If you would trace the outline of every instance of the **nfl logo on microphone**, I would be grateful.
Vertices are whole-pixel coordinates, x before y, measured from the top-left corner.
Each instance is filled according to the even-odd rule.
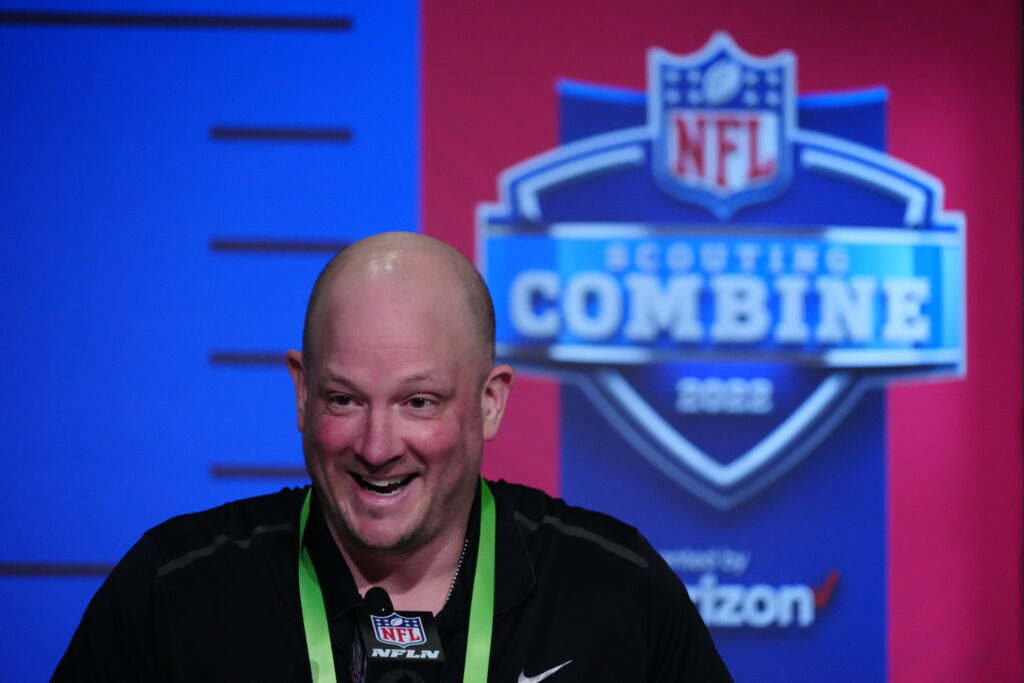
[[[413,645],[419,645],[426,642],[422,621],[419,617],[406,617],[394,613],[386,617],[371,616],[372,625],[376,639],[382,643],[393,645],[403,648]]]

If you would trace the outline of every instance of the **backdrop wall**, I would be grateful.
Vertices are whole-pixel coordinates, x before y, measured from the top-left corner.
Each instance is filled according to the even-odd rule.
[[[949,3],[633,3],[616,6],[576,3],[427,3],[424,18],[424,228],[474,253],[497,239],[495,230],[480,230],[479,205],[513,195],[519,184],[498,182],[502,171],[524,184],[530,173],[506,170],[567,143],[573,125],[581,125],[572,98],[603,102],[642,99],[650,83],[645,52],[654,45],[677,55],[696,53],[716,31],[726,30],[743,50],[763,58],[788,48],[797,58],[800,95],[885,89],[884,131],[859,139],[938,178],[945,191],[944,207],[966,216],[965,376],[937,381],[893,381],[868,393],[828,441],[778,481],[742,505],[724,512],[700,503],[687,491],[651,469],[638,449],[625,444],[570,376],[568,364],[548,364],[519,386],[504,434],[491,450],[489,473],[523,479],[634,520],[664,549],[754,551],[749,570],[734,585],[805,583],[823,588],[832,569],[839,570],[832,601],[809,629],[721,627],[714,630],[728,661],[743,679],[765,680],[770,670],[782,680],[963,680],[1013,680],[1021,675],[1020,588],[1020,336],[1019,15],[1009,2],[967,7]],[[651,206],[642,194],[608,185],[585,195],[582,206],[567,205],[572,188],[541,191],[540,231],[551,221],[636,221],[643,209],[626,216],[616,208]],[[668,219],[685,224],[806,221],[804,206],[775,216],[740,211],[722,222],[710,211]],[[577,270],[565,261],[564,257],[537,255],[542,239],[518,254],[520,268],[548,268],[567,278]],[[588,110],[596,132],[627,127],[597,104]],[[700,557],[692,555],[686,582],[698,582]],[[514,214],[506,220],[514,233],[531,220]],[[510,284],[488,261],[490,284]],[[855,213],[831,214],[828,220],[848,225]],[[631,384],[654,395],[656,380]],[[799,126],[822,126],[803,117]]]
[[[454,2],[182,4],[1,3],[0,40],[2,212],[4,433],[3,518],[10,520],[0,566],[0,602],[8,615],[0,645],[0,678],[31,681],[48,676],[103,575],[144,530],[169,516],[305,481],[282,350],[298,346],[305,298],[317,271],[336,248],[383,229],[424,230],[478,258],[499,298],[503,347],[523,370],[501,438],[489,446],[484,473],[534,485],[635,522],[669,558],[715,625],[714,634],[739,680],[795,680],[1018,680],[1021,676],[1021,515],[1020,18],[1017,3],[994,0],[965,8],[927,3],[631,3]],[[925,278],[935,295],[924,309],[936,333],[905,348],[949,352],[872,374],[853,370],[848,403],[813,445],[754,480],[716,487],[674,464],[609,387],[627,383],[720,474],[745,453],[833,375],[772,355],[772,344],[721,346],[725,361],[686,356],[635,364],[551,360],[551,338],[521,336],[510,313],[510,283],[526,266],[564,278],[606,269],[620,242],[636,266],[638,242],[620,232],[612,252],[595,232],[578,248],[579,233],[550,231],[549,225],[661,225],[644,239],[665,251],[725,244],[735,259],[739,243],[795,244],[785,225],[822,240],[821,226],[890,229],[908,215],[902,197],[923,197],[923,217],[899,253],[863,258],[861,276]],[[770,124],[769,91],[792,107],[795,137],[769,136],[752,159],[785,165],[785,149],[843,157],[886,176],[856,197],[826,194],[854,184],[826,181],[818,202],[792,199],[815,189],[806,156],[794,157],[790,180],[712,192],[655,180],[656,145],[648,107],[657,92],[647,66],[651,46],[684,60],[706,102],[679,115],[693,133],[697,115],[721,120],[708,102],[727,93],[730,73],[757,79],[757,99],[722,139],[750,150],[733,129]],[[771,380],[776,411],[724,416],[673,409],[685,386],[707,399],[708,380]],[[579,177],[576,154],[606,153],[590,139],[628,129],[643,157],[624,192],[613,175]],[[737,47],[720,89],[703,84],[716,60],[694,56],[719,31]],[[789,50],[795,65],[791,98],[768,77],[753,61]],[[738,625],[722,613],[722,586],[742,599]],[[556,300],[537,289],[526,313],[541,317]],[[599,320],[602,309],[590,294],[577,321]],[[607,348],[653,350],[625,337]],[[682,269],[654,271],[662,287]],[[586,337],[555,340],[579,351]],[[562,150],[527,168],[521,164],[551,150]],[[672,348],[665,331],[652,344]]]

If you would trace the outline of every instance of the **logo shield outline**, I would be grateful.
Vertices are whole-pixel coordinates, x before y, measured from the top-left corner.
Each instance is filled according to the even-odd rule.
[[[614,366],[654,362],[665,355],[657,350],[639,347],[583,347],[556,343],[541,347],[498,342],[498,356],[517,360],[523,369],[575,382],[606,420],[651,464],[702,500],[719,509],[729,509],[751,498],[806,457],[842,420],[866,390],[894,377],[964,374],[963,316],[959,344],[954,348],[887,351],[826,354],[814,364],[831,368],[819,385],[804,398],[797,409],[751,447],[726,464],[716,460],[664,420]],[[616,130],[575,141],[536,156],[506,169],[499,175],[499,202],[477,205],[477,265],[486,278],[489,240],[516,234],[544,235],[555,240],[581,234],[593,237],[623,229],[655,235],[660,227],[641,222],[613,227],[545,221],[545,196],[565,185],[581,183],[603,175],[632,172],[654,155],[659,144],[652,126]],[[963,214],[945,210],[943,186],[935,177],[877,150],[832,135],[794,129],[789,143],[802,168],[894,198],[904,206],[900,233],[884,239],[925,243],[941,239],[960,248],[960,283],[963,276]],[[920,228],[928,225],[946,227],[941,236]],[[699,361],[699,352],[689,360]]]
[[[409,617],[392,612],[389,616],[381,616],[371,615],[371,622],[376,639],[380,642],[404,648],[425,643],[426,639],[421,617]],[[401,628],[411,630],[416,636],[404,642],[399,639],[389,637],[382,631],[388,628]],[[400,623],[392,623],[396,621]]]
[[[703,206],[723,222],[744,207],[769,201],[784,192],[791,182],[793,157],[791,140],[796,129],[796,59],[788,49],[766,57],[757,57],[742,50],[726,32],[715,32],[703,47],[688,55],[675,55],[658,47],[648,50],[648,122],[654,142],[651,166],[654,178],[663,191],[679,200]],[[672,165],[669,151],[679,147],[668,120],[670,113],[684,110],[678,104],[688,99],[705,104],[703,110],[712,114],[717,111],[728,113],[761,112],[777,118],[774,140],[776,169],[768,182],[753,182],[747,190],[710,189],[679,177],[669,170]],[[743,84],[744,79],[777,79],[777,84],[759,95],[757,83],[750,86]],[[729,98],[729,86],[710,88],[710,83],[732,81],[737,88]],[[734,78],[710,78],[717,68],[718,73],[733,71]],[[667,84],[668,75],[690,83]],[[715,145],[709,145],[703,151],[706,156],[714,155]],[[720,158],[716,162],[720,168],[726,161]],[[736,83],[737,72],[741,81]]]

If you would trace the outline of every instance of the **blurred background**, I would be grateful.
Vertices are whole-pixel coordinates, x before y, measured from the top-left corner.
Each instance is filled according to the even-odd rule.
[[[305,301],[319,268],[342,246],[381,230],[418,230],[446,240],[479,262],[498,302],[500,348],[523,372],[501,435],[488,449],[484,474],[538,486],[575,504],[610,512],[641,528],[687,584],[737,680],[1017,681],[1022,679],[1021,96],[1021,16],[1014,0],[962,3],[782,0],[767,2],[379,0],[375,2],[0,2],[0,229],[4,466],[0,511],[8,536],[0,551],[0,680],[46,680],[105,573],[145,530],[171,516],[306,482],[283,351],[299,345]],[[609,252],[727,245],[849,246],[855,275],[911,274],[935,285],[923,308],[935,332],[912,345],[850,344],[840,350],[878,352],[850,366],[812,343],[795,355],[774,344],[692,344],[679,355],[665,333],[653,346],[620,334],[524,333],[512,312],[513,284],[522,272],[543,271],[563,280],[607,267]],[[754,196],[741,184],[716,193],[698,182],[671,196],[656,168],[657,149],[680,143],[657,126],[657,103],[671,97],[647,64],[652,47],[663,48],[699,81],[722,55],[740,63],[753,84],[765,58],[789,50],[793,90],[753,114],[780,127],[761,149],[777,166],[770,196]],[[770,379],[776,401],[768,413],[700,404],[720,379],[745,388]],[[810,403],[821,386],[836,390],[783,446],[762,447]],[[629,147],[628,172],[593,175],[597,156]],[[560,305],[553,290],[539,289],[526,304],[536,319]],[[603,319],[593,295],[579,309],[584,325]],[[680,408],[679,387],[697,388],[698,408]],[[700,52],[716,32],[728,36],[729,50]],[[678,104],[718,117],[708,97]],[[718,481],[738,463],[751,465],[751,477]],[[852,229],[885,230],[886,239],[846,238]],[[811,172],[824,156],[841,182]],[[746,203],[727,214],[715,209],[734,196]]]

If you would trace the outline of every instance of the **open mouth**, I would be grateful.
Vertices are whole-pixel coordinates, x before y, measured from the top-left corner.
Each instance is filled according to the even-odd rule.
[[[365,490],[378,495],[387,496],[394,496],[401,492],[418,474],[412,474],[399,477],[385,478],[381,479],[363,476],[350,472],[350,474],[357,483]]]

